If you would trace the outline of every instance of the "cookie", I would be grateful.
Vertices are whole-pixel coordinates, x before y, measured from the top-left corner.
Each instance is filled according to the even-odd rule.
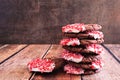
[[[103,61],[102,60],[98,60],[90,63],[76,63],[68,61],[67,62],[68,64],[73,65],[76,67],[80,67],[80,68],[93,70],[99,69],[103,67],[104,65]]]
[[[73,38],[86,39],[103,39],[104,36],[102,32],[100,31],[85,31],[87,32],[75,33],[63,33],[63,36],[66,37]]]
[[[66,60],[71,61],[78,63],[80,63],[83,59],[85,57],[80,54],[76,54],[72,52],[65,50],[64,50],[61,55],[62,58]]]
[[[61,46],[65,49],[73,52],[82,53],[84,55],[85,54],[89,55],[87,54],[93,54],[97,55],[103,53],[103,47],[101,45],[97,44],[88,44],[90,45],[86,45],[72,46]]]
[[[88,63],[97,61],[101,59],[101,56],[99,55],[95,56],[97,55],[94,55],[84,56],[79,53],[69,52],[71,51],[64,50],[61,55],[62,58],[68,61],[71,61],[77,63],[81,63],[79,62],[84,63]]]
[[[62,32],[65,33],[77,33],[87,31],[96,30],[100,30],[102,27],[100,25],[96,24],[86,24],[77,23],[73,24],[69,24],[65,26],[62,27]]]
[[[89,74],[93,74],[99,72],[101,69],[94,70],[84,69],[80,67],[77,67],[73,65],[68,64],[64,66],[64,71],[69,74],[78,74],[76,75],[83,74],[88,75]]]
[[[99,39],[95,40],[83,39],[85,40],[80,40],[80,43],[84,45],[93,44],[100,44],[104,42],[104,39]]]
[[[43,59],[37,58],[29,62],[27,66],[28,66],[29,71],[39,72],[43,73],[47,73],[54,72],[52,71],[58,69],[63,66],[64,66],[65,62],[62,58],[51,58]]]
[[[104,40],[102,39],[95,40],[85,39],[81,40],[77,38],[65,38],[61,40],[60,43],[62,46],[77,46],[82,45],[95,44],[99,44],[104,42]]]

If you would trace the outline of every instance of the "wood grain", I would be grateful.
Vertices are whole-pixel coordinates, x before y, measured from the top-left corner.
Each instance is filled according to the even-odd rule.
[[[117,58],[120,60],[120,52],[119,54],[120,50],[120,44],[105,44],[105,45],[109,50],[110,48],[110,50],[115,56]]]
[[[1,47],[0,48],[0,63],[9,57],[13,55],[20,50],[26,46],[25,44],[17,45],[19,44],[14,44],[10,45],[5,45]]]
[[[120,65],[110,54],[109,52],[108,54],[108,51],[104,49],[104,54],[102,54],[102,58],[103,58],[105,64],[103,68],[99,73],[92,75],[88,75],[82,76],[83,80],[104,80],[102,79],[107,80],[120,80]]]
[[[120,34],[120,27],[119,29],[120,23],[120,9],[120,0],[110,0],[112,1],[106,0],[58,0],[33,0],[0,0],[0,43],[47,43],[57,43],[57,45],[62,37],[61,34],[61,27],[64,25],[74,23],[95,23],[99,24],[103,26],[103,31],[105,35],[105,43],[120,43],[120,36],[117,34]]]
[[[81,76],[75,75],[65,74],[67,73],[63,72],[63,69],[61,69],[57,71],[49,74],[46,74],[36,73],[34,77],[33,76],[33,80],[81,80],[80,77]],[[46,54],[45,58],[54,57],[60,57],[62,50],[63,50],[61,46],[59,45],[53,45],[50,50],[49,49],[47,56]],[[31,80],[32,80],[32,79],[31,78]]]
[[[49,49],[50,45],[38,45],[32,44],[34,45],[31,45],[26,48],[11,58],[2,64],[0,66],[0,74],[1,72],[0,77],[0,79],[3,80],[10,80],[8,79],[13,80],[28,80],[30,77],[32,73],[28,71],[27,67],[27,63],[33,59],[34,58],[39,57],[41,58],[45,54],[47,49]]]

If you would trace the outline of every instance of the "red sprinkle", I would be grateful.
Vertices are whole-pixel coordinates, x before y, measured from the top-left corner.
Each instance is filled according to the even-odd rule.
[[[86,47],[88,50],[92,50],[94,52],[98,54],[101,54],[103,51],[103,49],[101,45],[97,44],[89,44],[91,45],[86,45]]]
[[[51,65],[55,63],[51,60],[49,59],[43,59],[37,58],[28,63],[28,67],[31,72],[33,68],[35,68],[39,69],[40,73],[41,72],[51,71],[55,68]]]
[[[72,30],[76,30],[80,32],[83,31],[84,31],[83,26],[85,24],[81,23],[77,23],[73,24],[69,24],[65,26],[62,27],[62,32],[75,32]]]
[[[103,61],[99,60],[98,60],[94,62],[92,62],[92,66],[91,67],[92,69],[96,69],[97,68],[93,65],[99,66],[99,68],[102,68],[103,66]]]

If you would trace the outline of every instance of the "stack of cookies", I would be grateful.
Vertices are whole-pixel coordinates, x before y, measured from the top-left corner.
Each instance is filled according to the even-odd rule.
[[[100,30],[103,28],[100,25],[96,24],[84,24],[76,23],[74,24],[69,24],[65,26],[62,27],[62,31],[63,35],[64,38],[60,41],[60,43],[64,49],[64,50],[61,55],[61,56],[65,61],[66,59],[66,63],[67,63],[64,67],[64,71],[66,71],[66,73],[73,74],[93,74],[99,72],[103,66],[103,62],[101,56],[102,52],[103,54],[103,49],[101,45],[100,44],[104,42],[103,37],[104,37],[102,32],[98,30]]]

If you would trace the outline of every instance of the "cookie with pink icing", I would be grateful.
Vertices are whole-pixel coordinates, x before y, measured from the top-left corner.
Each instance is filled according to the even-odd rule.
[[[73,24],[69,24],[65,26],[62,27],[62,32],[69,33],[77,33],[82,32],[86,30],[84,26],[85,25],[80,23],[77,23]]]
[[[61,55],[62,58],[68,61],[70,61],[74,62],[79,63],[83,60],[83,56],[80,54],[79,54],[65,50],[64,50]]]
[[[69,74],[84,74],[84,69],[83,69],[79,67],[80,68],[73,66],[75,65],[73,65],[68,64],[64,66],[64,71]]]
[[[51,57],[47,58],[43,58],[45,59],[37,58],[32,60],[27,64],[29,71],[38,72],[44,73],[48,73],[53,72],[53,71],[58,69],[65,65],[65,60],[61,58]]]
[[[96,24],[86,24],[80,23],[76,23],[74,24],[69,24],[65,26],[62,27],[62,32],[65,33],[78,33],[86,31],[96,30],[100,30],[102,27],[100,25]]]
[[[68,74],[76,74],[74,75],[87,74],[87,75],[90,74],[88,75],[100,72],[101,69],[93,70],[88,69],[84,69],[80,67],[76,67],[76,66],[70,64],[66,64],[64,67],[64,71]]]
[[[65,50],[61,53],[61,57],[66,60],[69,61],[77,63],[89,63],[97,61],[102,59],[100,55],[93,55],[85,56],[81,53],[77,53],[68,51],[69,50]]]
[[[103,48],[101,45],[97,44],[88,44],[90,45],[86,45],[72,46],[66,46],[68,45],[63,46],[64,49],[74,52],[88,54],[94,54],[98,55],[104,53]]]
[[[95,39],[100,39],[104,37],[103,33],[100,31],[89,31],[85,33],[89,35],[87,36],[93,37]]]
[[[101,45],[97,44],[89,44],[91,45],[86,45],[86,49],[90,51],[95,53],[100,54],[103,52],[103,49]]]
[[[73,46],[80,45],[80,42],[78,38],[65,38],[66,39],[62,39],[60,42],[60,44],[64,46],[65,45],[69,46]]]
[[[61,40],[60,43],[62,46],[73,46],[84,45],[95,44],[99,44],[104,42],[104,40],[102,39],[93,40],[89,39],[85,39],[71,38],[65,38]]]
[[[79,67],[83,69],[95,70],[100,69],[104,66],[104,64],[102,60],[98,60],[90,63],[80,63],[68,62],[68,64],[73,65],[76,67]]]

